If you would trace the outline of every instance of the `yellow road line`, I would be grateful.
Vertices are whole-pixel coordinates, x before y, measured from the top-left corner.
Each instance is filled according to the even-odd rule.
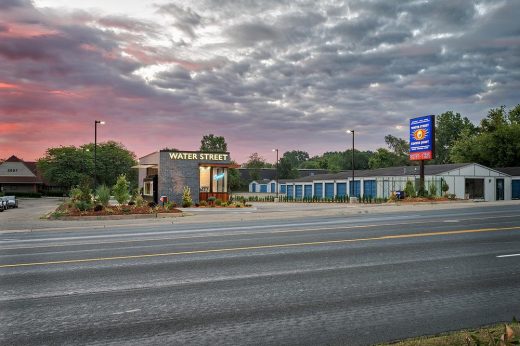
[[[90,262],[111,261],[115,260],[147,258],[158,257],[182,255],[216,253],[268,249],[295,247],[345,243],[354,242],[409,238],[464,234],[503,231],[520,229],[520,225],[515,227],[495,228],[450,231],[409,234],[392,235],[377,237],[349,239],[322,241],[282,244],[265,245],[229,248],[203,250],[199,250],[175,252],[137,255],[120,256],[96,258],[79,259],[55,261],[26,263],[10,264],[0,265],[0,268],[9,268],[60,264],[81,263]]]
[[[287,230],[263,231],[230,231],[223,233],[212,234],[204,233],[187,236],[176,236],[152,238],[121,240],[109,240],[105,242],[74,242],[73,238],[69,243],[64,243],[44,245],[26,246],[0,247],[0,250],[14,250],[25,249],[46,248],[69,247],[75,246],[94,245],[129,243],[135,243],[152,241],[173,240],[180,240],[215,237],[267,234],[300,233],[318,231],[327,231],[370,228],[375,227],[383,227],[405,225],[411,225],[420,224],[425,225],[431,223],[439,224],[439,220],[435,219],[430,219],[427,221],[423,220],[419,221],[407,221],[383,224],[353,225],[355,226],[341,225],[333,227],[310,228]],[[500,216],[465,219],[458,218],[458,222],[467,221],[484,220],[491,219],[518,218],[518,216]]]

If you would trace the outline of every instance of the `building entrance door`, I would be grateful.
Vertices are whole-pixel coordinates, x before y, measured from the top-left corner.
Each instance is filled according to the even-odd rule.
[[[469,199],[484,199],[484,179],[472,179],[468,178],[466,179],[465,180],[465,196]]]
[[[504,200],[504,179],[496,179],[496,200]]]

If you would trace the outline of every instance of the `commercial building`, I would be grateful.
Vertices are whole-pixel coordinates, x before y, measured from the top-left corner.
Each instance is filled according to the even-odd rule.
[[[503,173],[507,174],[511,176],[511,195],[512,199],[520,199],[520,167],[507,167],[503,168],[498,168],[497,170]]]
[[[14,193],[18,192],[27,193],[39,193],[43,188],[43,181],[40,175],[38,174],[35,162],[26,162],[13,155],[0,164],[0,191]]]
[[[188,187],[194,204],[212,197],[225,201],[229,200],[228,184],[228,169],[239,167],[231,163],[230,153],[213,153],[193,151],[172,151],[162,150],[139,158],[139,164],[133,167],[139,169],[139,187],[146,199],[158,203],[162,195],[181,206],[184,189]]]
[[[420,174],[418,166],[402,166],[368,170],[354,171],[354,182],[350,171],[333,174],[316,175],[292,180],[282,180],[277,188],[276,184],[276,181],[250,182],[249,192],[259,192],[265,189],[267,193],[275,193],[278,188],[279,193],[285,194],[296,199],[313,197],[322,198],[331,198],[350,195],[358,197],[387,198],[397,191],[404,191],[407,181],[411,181],[418,187]],[[498,200],[509,200],[513,198],[513,187],[520,188],[512,184],[512,178],[510,174],[475,163],[463,164],[425,165],[425,186],[427,190],[430,185],[434,185],[438,195],[441,194],[443,182],[447,184],[449,188],[446,194],[451,194],[460,199],[477,199],[489,201]]]

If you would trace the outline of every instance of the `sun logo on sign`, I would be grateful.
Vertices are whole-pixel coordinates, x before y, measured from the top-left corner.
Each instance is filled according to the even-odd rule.
[[[427,130],[423,129],[419,129],[413,132],[413,138],[418,141],[419,141],[423,140],[426,136],[427,134]]]

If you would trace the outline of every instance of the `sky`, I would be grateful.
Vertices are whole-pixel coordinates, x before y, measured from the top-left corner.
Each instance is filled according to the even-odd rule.
[[[305,150],[312,156],[351,148],[352,138],[347,129],[355,130],[356,149],[369,150],[385,147],[384,138],[387,134],[407,138],[409,118],[453,110],[477,123],[490,109],[504,105],[510,109],[520,102],[520,1],[481,0],[411,1],[365,0],[324,1],[268,0],[201,0],[179,1],[155,0],[0,0],[0,159],[15,155],[30,162],[44,156],[47,148],[94,142],[94,120],[104,120],[106,124],[98,127],[98,142],[113,140],[120,142],[139,157],[166,147],[184,150],[199,150],[202,135],[211,134],[225,137],[232,159],[243,164],[254,151],[271,163],[275,161],[274,147],[280,151]]]

